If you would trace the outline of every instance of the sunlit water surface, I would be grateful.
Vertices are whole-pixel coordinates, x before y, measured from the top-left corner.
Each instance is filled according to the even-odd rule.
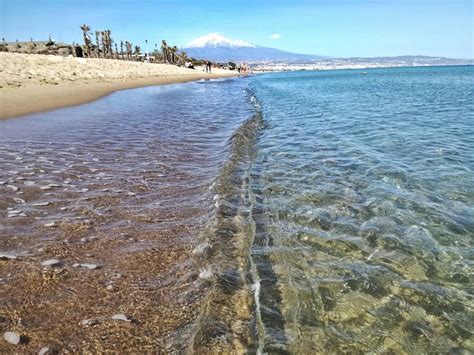
[[[45,224],[87,219],[92,212],[109,216],[99,229],[107,231],[129,223],[144,229],[191,226],[181,238],[197,245],[193,253],[199,275],[195,286],[206,292],[200,316],[188,328],[179,330],[172,346],[178,349],[189,347],[201,352],[210,348],[276,352],[425,353],[474,350],[473,290],[474,228],[474,140],[473,67],[440,67],[337,71],[269,74],[242,79],[122,91],[94,103],[17,120],[1,121],[0,142],[0,180],[3,199],[0,219],[3,235],[36,236]],[[96,207],[94,200],[104,195],[121,196],[116,205]],[[3,240],[3,245],[11,251],[18,244]],[[54,229],[44,238],[56,238]]]
[[[360,71],[306,72],[262,76],[253,81],[250,86],[261,104],[265,125],[258,138],[257,155],[252,172],[253,187],[259,197],[260,223],[252,253],[262,265],[261,273],[272,277],[262,280],[262,317],[266,327],[266,347],[268,351],[283,349],[297,353],[322,352],[373,352],[442,353],[460,348],[473,350],[474,321],[473,317],[474,201],[474,67],[440,67],[367,70],[367,75]]]

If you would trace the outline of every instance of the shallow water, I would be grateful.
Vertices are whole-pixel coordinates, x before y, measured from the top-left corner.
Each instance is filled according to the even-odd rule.
[[[250,85],[261,104],[265,125],[258,139],[252,173],[252,187],[260,199],[258,207],[262,224],[251,252],[261,265],[261,274],[270,276],[262,286],[262,317],[265,324],[265,349],[271,352],[281,349],[297,353],[314,352],[447,352],[456,348],[473,349],[472,337],[474,329],[472,287],[474,240],[474,72],[472,67],[443,68],[370,69],[367,76],[360,71],[311,72],[269,75],[257,78]],[[271,297],[263,297],[266,288]]]
[[[194,249],[177,259],[172,270],[154,270],[150,264],[133,265],[138,276],[124,290],[160,289],[162,285],[173,285],[164,303],[171,313],[196,303],[199,310],[158,335],[167,339],[159,344],[173,350],[304,353],[413,353],[434,353],[473,349],[473,333],[474,139],[473,67],[370,69],[365,76],[358,70],[285,73],[121,91],[91,104],[0,122],[0,251],[20,256],[18,263],[56,256],[58,248],[46,249],[58,243],[66,249],[88,237],[105,241],[108,251],[83,261],[102,263],[104,273],[119,270],[115,256],[168,253],[168,246],[181,245]],[[164,320],[148,321],[139,302],[162,297],[160,293],[135,296],[136,304],[128,310],[140,321],[128,332],[136,340],[145,329],[152,334]],[[3,261],[10,273],[0,276],[9,298],[2,306],[13,307],[16,277],[11,261]],[[102,349],[111,349],[112,341],[97,339]],[[156,349],[156,343],[141,341],[144,350]],[[114,341],[127,349],[127,338],[122,335]],[[0,324],[4,329],[14,321],[7,317]],[[82,249],[65,255],[78,258]],[[157,231],[161,237],[144,237]],[[65,338],[58,346],[75,340]]]
[[[0,331],[15,329],[29,338],[28,349],[33,352],[48,344],[58,349],[83,350],[83,340],[95,351],[102,349],[133,349],[152,350],[165,344],[164,335],[168,336],[195,317],[195,304],[202,295],[202,291],[193,285],[199,274],[191,253],[207,223],[216,210],[212,186],[228,158],[231,144],[230,137],[255,111],[245,90],[246,80],[218,80],[137,89],[117,92],[93,103],[0,122],[0,253],[16,256],[15,260],[0,260]],[[116,329],[104,340],[110,322],[108,318],[119,310],[134,317],[139,325],[128,329],[128,336],[120,336],[122,329]],[[40,262],[53,258],[60,259],[62,266],[54,276],[55,280],[45,286]],[[96,316],[98,324],[77,334],[77,323]],[[94,263],[102,267],[93,271],[72,267],[78,263]],[[113,283],[116,292],[106,292],[106,286]],[[122,275],[118,282],[113,274]]]
[[[0,139],[0,179],[2,190],[2,232],[35,233],[36,226],[43,223],[83,220],[84,214],[74,212],[83,208],[100,215],[101,210],[95,210],[94,199],[100,197],[119,198],[117,206],[106,206],[106,209],[117,207],[116,215],[129,210],[136,216],[153,214],[155,209],[168,214],[166,220],[148,221],[147,228],[155,228],[167,223],[194,224],[206,215],[191,211],[207,204],[206,199],[212,198],[209,188],[227,158],[228,140],[232,133],[251,113],[252,108],[245,96],[227,97],[221,88],[225,84],[228,91],[243,90],[240,83],[217,81],[149,88],[119,92],[91,104],[1,122]],[[189,219],[173,220],[173,209],[189,210]],[[15,202],[14,197],[24,199],[25,203]],[[22,212],[15,216],[8,208]],[[129,223],[120,217],[115,223]],[[226,118],[231,114],[235,119],[230,121]],[[196,115],[200,111],[205,111],[204,115]]]

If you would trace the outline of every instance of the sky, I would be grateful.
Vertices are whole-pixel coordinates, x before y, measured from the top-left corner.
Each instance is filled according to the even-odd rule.
[[[236,1],[232,0],[206,1],[192,0],[148,0],[144,1],[114,0],[0,0],[0,33],[7,41],[37,39],[47,39],[50,32],[54,40],[82,42],[80,25],[86,23],[94,30],[111,29],[114,41],[128,40],[145,50],[145,39],[150,51],[165,38],[169,44],[183,47],[192,40],[211,32],[218,32],[230,38],[248,41],[261,46],[272,47],[293,52],[341,57],[361,57],[411,55],[445,56],[455,58],[474,58],[473,34],[474,30],[473,0],[271,0]]]

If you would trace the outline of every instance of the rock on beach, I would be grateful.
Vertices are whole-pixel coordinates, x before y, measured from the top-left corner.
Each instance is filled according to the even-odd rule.
[[[3,338],[9,343],[13,345],[18,345],[21,341],[21,337],[19,333],[12,331],[8,331],[3,334]]]
[[[57,259],[49,259],[42,262],[41,261],[41,265],[45,267],[56,267],[61,265],[61,261]]]

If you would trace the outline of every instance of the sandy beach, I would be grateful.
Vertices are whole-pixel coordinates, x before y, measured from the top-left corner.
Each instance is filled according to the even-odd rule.
[[[193,81],[201,79],[235,76],[235,72],[213,68],[213,74],[208,74],[199,67],[195,70],[179,67],[173,65],[137,62],[108,59],[80,58],[45,55],[10,53],[0,52],[0,119],[24,115],[68,106],[81,104],[95,100],[114,91],[145,86],[158,85]]]

